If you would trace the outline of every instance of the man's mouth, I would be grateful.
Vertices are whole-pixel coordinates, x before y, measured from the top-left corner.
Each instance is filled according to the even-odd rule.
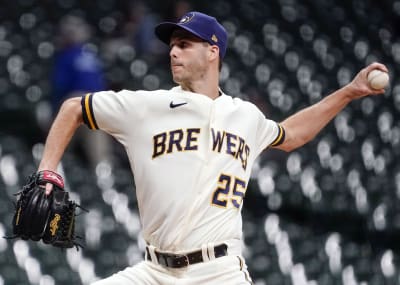
[[[183,66],[181,63],[173,62],[171,62],[171,67]]]

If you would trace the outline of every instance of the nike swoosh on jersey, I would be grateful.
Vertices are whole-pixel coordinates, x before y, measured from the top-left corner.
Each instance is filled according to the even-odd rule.
[[[175,103],[172,101],[171,101],[169,106],[171,109],[182,106],[186,104],[188,103],[186,102],[173,104]]]

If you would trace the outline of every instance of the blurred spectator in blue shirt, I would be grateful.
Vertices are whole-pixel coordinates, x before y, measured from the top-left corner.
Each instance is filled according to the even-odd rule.
[[[53,92],[52,101],[53,115],[57,112],[61,104],[66,98],[81,95],[78,93],[85,93],[97,91],[105,89],[105,83],[101,66],[100,61],[95,53],[88,47],[87,43],[91,35],[90,28],[86,22],[81,18],[76,16],[68,15],[61,20],[59,28],[59,32],[57,40],[58,50],[55,55],[52,79]]]

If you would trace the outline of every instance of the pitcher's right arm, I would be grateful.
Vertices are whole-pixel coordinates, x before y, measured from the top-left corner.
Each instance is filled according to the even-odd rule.
[[[81,97],[75,97],[67,100],[63,103],[51,127],[47,137],[42,158],[37,171],[46,170],[50,170],[56,172],[57,167],[68,145],[76,130],[83,122],[81,103]],[[46,195],[51,192],[52,184],[46,184]]]

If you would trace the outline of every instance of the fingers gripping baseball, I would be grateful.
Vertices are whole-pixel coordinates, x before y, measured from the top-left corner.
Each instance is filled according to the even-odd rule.
[[[379,71],[378,73],[382,72],[386,75],[388,74],[388,70],[386,66],[380,63],[375,62],[369,65],[363,69],[355,76],[353,80],[349,85],[353,90],[352,94],[353,94],[351,99],[357,99],[365,96],[372,95],[376,95],[381,94],[385,92],[385,88],[388,82],[382,81],[376,84],[376,78],[369,76],[373,72]]]

